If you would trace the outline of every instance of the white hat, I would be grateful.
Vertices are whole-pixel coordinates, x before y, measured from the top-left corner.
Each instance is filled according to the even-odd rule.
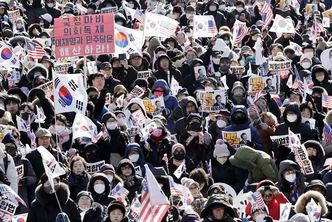
[[[189,189],[191,185],[195,184],[195,185],[199,187],[199,184],[197,182],[190,178],[184,177],[181,179],[181,184],[183,185]]]
[[[213,157],[222,156],[230,156],[230,153],[227,146],[222,139],[218,139],[216,142],[215,148],[213,152]]]

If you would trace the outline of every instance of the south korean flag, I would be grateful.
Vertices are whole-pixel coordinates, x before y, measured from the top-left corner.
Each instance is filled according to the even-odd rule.
[[[86,109],[88,100],[87,95],[83,83],[83,78],[82,74],[55,74],[53,80],[54,92],[54,96],[55,112],[57,113],[76,112],[81,112],[84,116]]]

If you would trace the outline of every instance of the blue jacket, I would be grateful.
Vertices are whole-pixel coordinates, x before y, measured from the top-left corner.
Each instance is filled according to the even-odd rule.
[[[171,132],[173,132],[175,127],[175,125],[174,121],[170,119],[170,116],[174,109],[179,105],[178,101],[176,97],[172,95],[170,95],[170,88],[166,81],[162,79],[159,79],[153,84],[151,92],[152,91],[153,93],[154,90],[158,88],[162,88],[164,91],[164,95],[163,95],[165,106],[165,110],[163,111],[163,115],[167,120],[167,129]]]

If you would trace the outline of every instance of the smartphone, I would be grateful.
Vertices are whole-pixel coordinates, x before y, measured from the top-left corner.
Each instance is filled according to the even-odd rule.
[[[119,59],[122,60],[126,60],[126,54],[124,53],[120,54],[119,55]]]

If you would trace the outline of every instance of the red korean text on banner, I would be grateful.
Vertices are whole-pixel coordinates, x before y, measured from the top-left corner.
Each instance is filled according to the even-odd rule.
[[[114,19],[113,14],[98,14],[94,15],[72,16],[60,18],[55,19],[54,26],[54,36],[55,52],[56,58],[67,57],[91,55],[106,54],[114,53]]]

